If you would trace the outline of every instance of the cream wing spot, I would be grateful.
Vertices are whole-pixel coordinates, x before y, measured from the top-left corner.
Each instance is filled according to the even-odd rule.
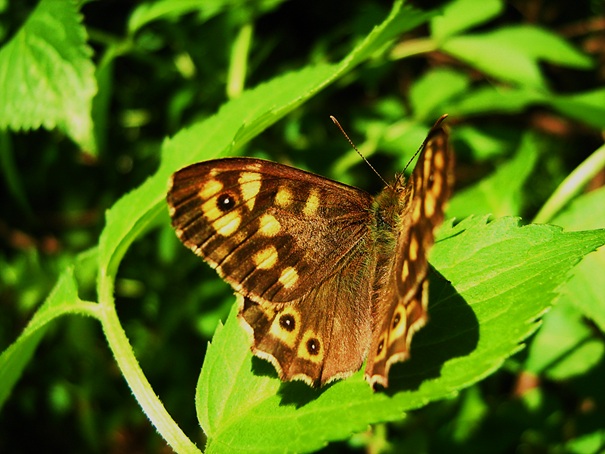
[[[293,195],[291,191],[288,187],[285,186],[278,188],[275,198],[276,205],[282,208],[287,208],[292,203],[293,199]]]
[[[303,215],[310,217],[314,216],[319,208],[320,204],[320,199],[316,189],[312,188],[306,201],[303,210]]]
[[[200,190],[199,195],[203,200],[207,200],[214,197],[218,193],[222,190],[224,186],[221,182],[217,180],[212,178],[205,183]]]
[[[422,214],[421,212],[422,204],[414,201],[414,205],[412,213],[412,222],[414,223],[418,223]]]
[[[278,279],[285,289],[289,289],[294,286],[297,282],[299,278],[298,273],[295,268],[291,267],[286,267],[281,273],[279,279]]]
[[[247,164],[245,167],[246,170],[253,172],[259,172],[262,167],[261,163],[259,162],[254,162]]]
[[[229,212],[220,217],[213,222],[212,221],[212,226],[219,235],[226,237],[231,235],[236,232],[241,222],[241,216],[236,212]]]
[[[409,267],[408,260],[406,259],[404,259],[401,273],[401,281],[404,282],[405,282],[409,275]]]
[[[204,216],[209,222],[213,222],[223,214],[221,210],[218,209],[217,205],[217,201],[216,197],[212,197],[203,203],[201,209]]]
[[[251,172],[242,172],[239,177],[238,182],[240,186],[243,198],[249,210],[252,211],[254,207],[257,195],[259,194],[261,186],[261,175],[257,173]]]
[[[278,260],[278,254],[277,249],[273,246],[269,246],[255,253],[252,258],[255,266],[259,269],[270,269],[274,267]]]
[[[441,173],[436,172],[432,175],[432,179],[431,192],[434,194],[439,194],[442,192],[443,186],[443,177]]]
[[[436,171],[440,171],[444,168],[445,164],[444,154],[439,152],[435,154],[433,160],[433,165]]]
[[[432,169],[433,154],[434,154],[433,144],[429,143],[425,149],[424,153],[423,169],[422,173],[424,179],[428,179]]]
[[[435,212],[436,206],[436,200],[434,194],[431,192],[427,192],[427,193],[423,202],[424,204],[424,209],[427,217],[432,217]]]
[[[209,180],[200,191],[200,197],[204,198],[201,208],[203,215],[210,224],[216,233],[222,236],[229,236],[236,232],[241,223],[241,216],[235,208],[237,201],[237,197],[233,194],[229,192],[222,192],[223,184],[215,180]]]
[[[281,225],[277,219],[273,215],[269,214],[263,214],[259,220],[260,224],[258,232],[262,235],[268,237],[272,237],[279,233],[281,229]]]
[[[418,257],[419,245],[418,241],[415,234],[412,232],[410,236],[409,253],[409,259],[412,261],[416,261]]]

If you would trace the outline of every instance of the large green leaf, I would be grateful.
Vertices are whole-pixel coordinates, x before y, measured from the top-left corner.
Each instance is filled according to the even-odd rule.
[[[249,350],[250,340],[238,323],[233,310],[224,328],[218,330],[209,348],[198,385],[197,406],[200,422],[208,437],[208,452],[258,452],[311,451],[319,448],[329,441],[343,439],[375,422],[402,419],[403,412],[449,396],[483,378],[500,367],[504,360],[521,348],[521,344],[538,326],[536,321],[552,303],[558,286],[565,282],[569,272],[581,258],[605,242],[605,230],[567,233],[556,227],[542,225],[518,226],[515,219],[507,218],[487,223],[485,218],[471,218],[454,227],[444,226],[433,252],[431,262],[437,271],[431,280],[430,322],[414,338],[411,361],[395,366],[391,372],[391,386],[387,391],[373,393],[365,382],[361,371],[348,379],[317,390],[298,382],[281,383],[272,367],[263,361],[252,357]]]

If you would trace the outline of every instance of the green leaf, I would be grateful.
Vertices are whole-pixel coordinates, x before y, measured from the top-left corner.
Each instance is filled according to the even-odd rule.
[[[487,33],[453,37],[445,41],[441,46],[443,50],[479,69],[487,74],[506,81],[543,90],[547,88],[543,79],[539,65],[540,60],[571,67],[585,69],[590,68],[593,64],[588,57],[576,50],[561,38],[546,30],[530,26],[514,26]]]
[[[484,23],[499,15],[502,11],[504,7],[502,0],[483,0],[480,4],[475,0],[457,0],[448,3],[443,9],[443,14],[435,17],[431,21],[431,34],[434,39],[441,41],[450,36],[458,34],[463,31]]]
[[[568,302],[560,302],[544,317],[543,324],[530,345],[525,367],[529,371],[537,375],[542,374],[554,379],[561,380],[568,379],[586,373],[601,361],[605,352],[605,347],[602,341],[593,335],[592,329],[584,322],[581,312]]]
[[[605,438],[605,430],[599,429],[586,434],[582,435],[567,442],[564,447],[564,452],[571,454],[582,454],[602,452]]]
[[[569,302],[575,306],[582,314],[595,322],[601,331],[605,334],[605,294],[602,283],[605,266],[605,248],[602,248],[584,259],[574,270],[574,275],[561,291],[561,303]],[[605,188],[601,188],[580,197],[565,211],[555,218],[553,222],[566,228],[572,230],[595,228],[601,228],[605,226]]]
[[[464,92],[458,98],[453,100],[445,109],[454,116],[465,116],[496,112],[517,113],[521,112],[530,105],[540,105],[549,106],[565,115],[576,119],[599,129],[605,128],[605,89],[598,89],[586,92],[569,95],[562,95],[554,93],[542,92],[526,87],[502,87],[486,86]]]
[[[174,21],[184,14],[198,12],[202,20],[207,20],[228,9],[239,7],[244,7],[239,0],[205,0],[203,3],[198,0],[160,0],[150,3],[142,3],[134,10],[128,21],[128,32],[132,35],[145,26],[152,22],[169,19]],[[251,2],[255,12],[260,13],[272,9],[285,0],[264,0],[260,1]]]
[[[551,105],[561,113],[584,122],[596,128],[601,129],[605,128],[605,88],[600,88],[586,92],[567,95],[559,95],[550,99]]]
[[[88,153],[96,153],[91,116],[92,99],[97,91],[90,49],[86,44],[86,30],[81,24],[81,18],[73,0],[42,0],[18,32],[0,51],[0,127],[18,130],[36,129],[42,126],[47,129],[59,128]]]
[[[497,112],[512,113],[517,113],[521,112],[528,106],[532,104],[543,103],[547,103],[547,96],[539,93],[535,90],[522,87],[503,87],[485,86],[469,91],[462,96],[447,110],[454,115],[461,115],[466,116]]]
[[[444,105],[451,99],[466,92],[470,85],[470,81],[468,77],[460,72],[447,69],[439,69],[430,72],[417,80],[412,86],[410,90],[410,101],[415,118],[422,120],[434,120],[444,113]]]
[[[82,302],[78,297],[76,284],[73,274],[73,267],[68,267],[61,275],[54,288],[43,304],[36,312],[17,340],[0,355],[0,408],[9,396],[14,385],[20,377],[31,358],[50,323],[60,317],[69,313],[87,315],[92,315],[96,308],[95,304]]]
[[[198,385],[196,404],[201,425],[208,435],[207,452],[305,452],[318,449],[330,441],[343,439],[366,428],[368,424],[401,419],[403,412],[456,394],[459,390],[480,380],[500,367],[505,359],[520,349],[520,343],[537,328],[536,319],[551,305],[557,287],[567,278],[567,274],[582,257],[605,242],[605,231],[566,233],[555,227],[534,225],[518,228],[516,219],[506,218],[486,224],[485,219],[471,218],[454,227],[443,227],[432,255],[432,264],[443,277],[434,274],[431,280],[430,323],[416,335],[412,347],[412,358],[408,362],[394,366],[391,372],[391,389],[373,393],[365,382],[362,370],[350,378],[320,389],[312,389],[299,382],[281,383],[271,365],[252,356],[249,350],[250,338],[237,322],[234,308],[224,327],[217,332],[208,351]]]
[[[464,146],[468,147],[474,161],[478,163],[504,156],[509,152],[510,145],[501,139],[503,138],[495,131],[491,131],[483,127],[469,123],[467,124],[457,124],[453,130],[454,140],[464,143]],[[503,128],[503,125],[497,124],[498,132]]]
[[[510,161],[498,166],[497,170],[490,176],[481,180],[476,184],[457,192],[452,199],[448,208],[448,215],[459,218],[463,218],[472,214],[493,214],[498,217],[522,214],[522,203],[525,199],[523,189],[525,184],[532,173],[539,155],[538,138],[532,134],[526,134],[523,139],[516,154]]]

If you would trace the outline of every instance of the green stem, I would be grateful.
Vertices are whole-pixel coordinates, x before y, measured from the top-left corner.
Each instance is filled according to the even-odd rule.
[[[253,24],[250,21],[242,26],[234,42],[230,58],[230,64],[227,79],[227,85],[226,89],[228,97],[231,99],[237,98],[242,92],[244,88],[247,70],[248,57],[253,34]]]
[[[393,47],[389,56],[391,60],[397,60],[409,57],[415,55],[423,54],[437,50],[437,44],[433,39],[427,38],[421,38],[419,39],[404,41]]]
[[[167,411],[158,397],[155,393],[139,365],[132,348],[117,316],[113,296],[113,278],[102,272],[100,274],[99,295],[101,311],[100,318],[108,343],[113,353],[118,365],[132,392],[144,412],[161,435],[176,453],[201,453],[195,445],[184,433]]]
[[[551,221],[555,215],[579,193],[580,193],[589,181],[599,172],[605,167],[605,143],[594,152],[570,174],[559,186],[552,195],[546,202],[533,221],[535,223],[545,223]]]

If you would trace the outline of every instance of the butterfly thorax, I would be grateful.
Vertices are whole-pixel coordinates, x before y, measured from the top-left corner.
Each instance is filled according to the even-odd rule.
[[[398,176],[394,184],[387,186],[376,196],[372,207],[375,221],[372,231],[375,255],[374,296],[382,293],[380,289],[389,284],[390,271],[394,264],[393,260],[398,242],[402,224],[402,215],[408,203],[409,193],[403,184],[404,180]]]
[[[375,233],[377,245],[382,245],[393,248],[395,247],[399,228],[401,224],[401,216],[409,202],[408,202],[410,194],[406,189],[404,184],[405,182],[403,177],[398,176],[395,183],[384,188],[376,197],[372,208],[376,219],[376,231]]]

